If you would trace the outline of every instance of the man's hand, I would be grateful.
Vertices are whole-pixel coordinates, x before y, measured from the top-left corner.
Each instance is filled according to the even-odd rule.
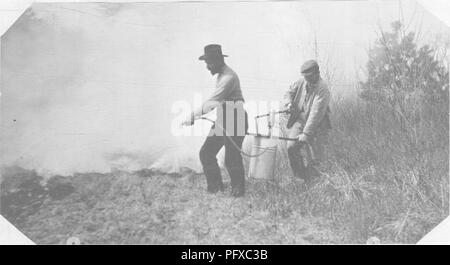
[[[310,143],[310,136],[306,135],[308,134],[303,133],[299,135],[298,139],[300,142],[309,143]]]
[[[193,115],[192,114],[190,115],[184,119],[181,123],[181,126],[191,126],[193,125],[195,120]]]
[[[291,110],[292,106],[292,103],[290,102],[286,104],[285,107],[286,110]]]
[[[182,126],[192,126],[194,123],[189,119],[190,120],[186,120],[181,123]]]

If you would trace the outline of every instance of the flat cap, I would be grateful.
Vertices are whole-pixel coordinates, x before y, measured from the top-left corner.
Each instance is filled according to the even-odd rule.
[[[308,73],[316,71],[319,71],[319,67],[318,63],[314,60],[308,60],[302,65],[301,69],[301,73]]]

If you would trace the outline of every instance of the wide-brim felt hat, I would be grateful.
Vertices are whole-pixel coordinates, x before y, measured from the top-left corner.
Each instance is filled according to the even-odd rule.
[[[227,55],[222,54],[222,50],[221,45],[215,44],[211,44],[204,47],[204,54],[199,57],[199,60],[203,60],[204,61],[212,59],[227,57],[229,56]]]

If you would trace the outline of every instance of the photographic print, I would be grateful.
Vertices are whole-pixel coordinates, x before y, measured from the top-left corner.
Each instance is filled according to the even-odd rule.
[[[449,215],[449,70],[450,28],[419,1],[393,1],[327,1],[88,3],[33,3],[1,37],[0,158],[1,186],[1,215],[36,244],[194,244],[207,245],[242,244],[415,244]]]

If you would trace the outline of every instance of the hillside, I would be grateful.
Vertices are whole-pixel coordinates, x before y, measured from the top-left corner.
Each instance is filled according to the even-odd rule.
[[[56,196],[57,192],[50,196],[51,187],[41,205],[21,218],[14,220],[14,216],[8,216],[10,220],[37,244],[66,244],[69,238],[76,237],[84,244],[312,244],[342,243],[344,239],[331,231],[325,221],[302,212],[298,209],[283,207],[281,200],[274,205],[266,182],[249,182],[248,194],[243,198],[234,198],[229,196],[229,186],[225,192],[214,195],[205,192],[203,175],[187,172],[182,175],[164,175],[147,170],[135,172],[116,172],[109,174],[80,174],[70,178],[57,177],[49,180],[50,185],[59,186],[60,194]],[[302,189],[301,182],[295,188]],[[73,190],[66,187],[73,186]]]

